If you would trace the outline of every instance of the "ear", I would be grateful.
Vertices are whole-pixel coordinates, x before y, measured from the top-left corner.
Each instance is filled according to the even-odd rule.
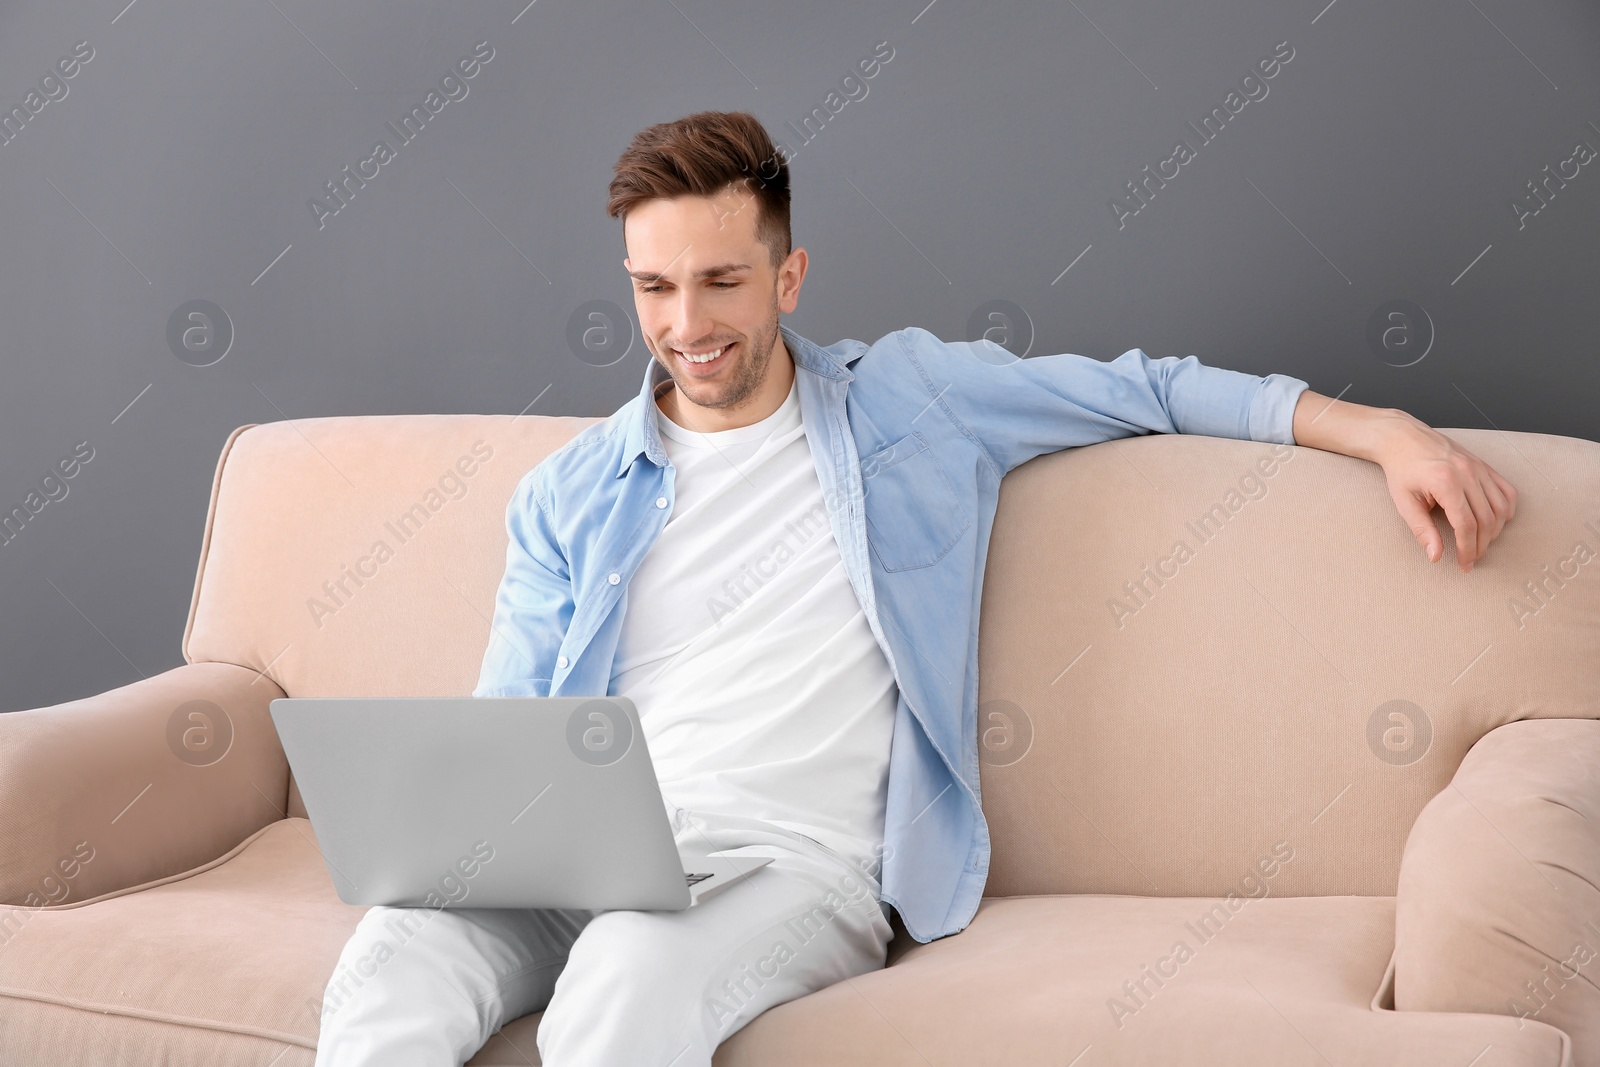
[[[796,246],[791,252],[788,258],[780,268],[779,276],[780,292],[779,305],[780,311],[785,314],[792,314],[798,305],[798,295],[808,267],[808,255],[804,247]]]

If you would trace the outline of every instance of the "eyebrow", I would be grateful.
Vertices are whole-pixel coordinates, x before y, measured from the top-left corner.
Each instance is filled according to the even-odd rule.
[[[753,269],[750,264],[742,263],[725,263],[704,268],[694,273],[693,278],[709,278]],[[629,275],[636,280],[647,282],[661,281],[665,276],[659,272],[647,271],[627,271]]]

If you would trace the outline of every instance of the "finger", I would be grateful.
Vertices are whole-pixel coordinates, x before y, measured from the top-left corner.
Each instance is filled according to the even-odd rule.
[[[1489,472],[1493,479],[1501,490],[1508,504],[1507,521],[1515,515],[1517,503],[1517,492],[1513,485],[1490,466]]]
[[[1466,571],[1483,557],[1490,542],[1498,531],[1498,522],[1482,484],[1475,474],[1468,476],[1463,487],[1464,494],[1471,509],[1476,527],[1472,556],[1466,562]]]
[[[1511,517],[1511,504],[1494,475],[1492,469],[1486,469],[1484,477],[1480,480],[1480,484],[1494,513],[1494,525],[1485,542],[1486,545],[1497,537]]]
[[[1400,516],[1412,532],[1414,537],[1424,549],[1430,563],[1437,562],[1442,556],[1442,540],[1431,516],[1432,503],[1421,499],[1409,490],[1391,494]]]
[[[1459,486],[1448,494],[1437,498],[1455,532],[1458,556],[1458,565],[1465,573],[1476,558],[1476,549],[1478,530],[1478,522],[1466,495]]]

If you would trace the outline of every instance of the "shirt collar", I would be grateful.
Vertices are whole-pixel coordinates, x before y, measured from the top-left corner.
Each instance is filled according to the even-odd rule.
[[[615,476],[620,477],[628,472],[639,455],[643,454],[659,467],[666,467],[668,459],[656,420],[656,399],[671,380],[666,368],[651,354],[649,358],[637,403],[626,424],[624,444]],[[780,322],[779,331],[798,369],[802,369],[825,377],[847,381],[853,380],[853,374],[838,357],[808,340]]]

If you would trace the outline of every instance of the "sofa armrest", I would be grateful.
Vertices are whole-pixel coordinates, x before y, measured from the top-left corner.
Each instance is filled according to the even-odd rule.
[[[1397,888],[1394,999],[1398,1011],[1473,1012],[1510,1014],[1554,1025],[1572,1037],[1574,1063],[1600,1062],[1600,876],[1600,721],[1581,719],[1531,719],[1511,723],[1487,733],[1466,755],[1450,784],[1427,804],[1412,828],[1404,851]]]
[[[289,769],[267,706],[284,693],[272,680],[232,663],[191,663],[97,696],[41,709],[0,714],[0,903],[36,907],[78,902],[182,872],[222,855],[256,830],[285,816]]]

